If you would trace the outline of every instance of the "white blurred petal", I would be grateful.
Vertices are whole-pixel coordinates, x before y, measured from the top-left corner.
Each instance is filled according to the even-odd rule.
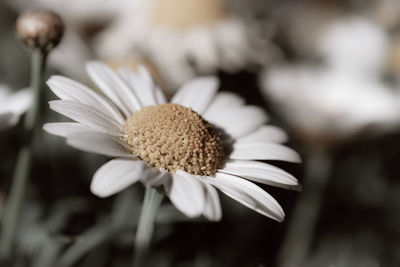
[[[26,88],[7,95],[1,102],[0,111],[4,112],[4,111],[12,113],[19,116],[20,115],[29,109],[33,99],[33,93],[31,89],[30,88]]]
[[[76,32],[72,28],[67,26],[62,40],[56,49],[52,50],[49,56],[49,64],[54,67],[62,73],[67,76],[80,81],[86,81],[88,77],[84,69],[85,63],[93,57],[91,49],[86,41]],[[60,4],[60,1],[51,1],[59,4]],[[24,10],[28,8],[25,6]],[[64,20],[66,18],[62,16]]]
[[[222,59],[223,67],[229,71],[233,71],[246,64],[246,62],[252,53],[257,51],[249,51],[249,44],[248,40],[250,35],[246,33],[250,30],[239,20],[231,20],[227,23],[222,23],[216,28],[215,37],[220,43],[224,43],[223,49],[220,50],[220,56]],[[262,53],[258,53],[258,58],[263,57]]]
[[[33,94],[29,88],[20,90],[12,93],[7,86],[0,84],[0,130],[13,126],[18,123],[20,117],[24,112],[28,110],[32,102]]]
[[[318,49],[329,66],[347,71],[354,71],[369,75],[367,74],[375,75],[381,71],[387,62],[387,53],[389,46],[389,36],[382,27],[371,20],[366,19],[362,17],[353,16],[345,19],[341,19],[328,24],[321,32],[318,42]]]
[[[206,72],[214,69],[218,64],[219,59],[218,52],[218,48],[216,43],[216,39],[208,29],[195,29],[186,35],[184,47],[186,47],[185,51],[188,57],[192,59],[196,64],[196,68],[198,68],[200,72]]]

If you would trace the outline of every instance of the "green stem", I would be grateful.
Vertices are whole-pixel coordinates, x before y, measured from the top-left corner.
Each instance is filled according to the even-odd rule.
[[[43,52],[38,49],[32,50],[31,67],[31,77],[30,86],[33,91],[33,97],[32,104],[25,117],[24,124],[24,133],[27,138],[27,141],[19,152],[16,164],[14,168],[14,173],[10,191],[7,201],[5,205],[1,223],[2,227],[0,239],[0,259],[5,260],[10,259],[14,237],[20,211],[25,193],[26,185],[32,163],[33,140],[35,139],[35,127],[40,115],[41,85],[42,76],[45,64],[46,56]]]
[[[40,115],[41,98],[42,92],[41,88],[42,78],[44,70],[46,58],[46,54],[39,49],[35,49],[32,51],[31,66],[31,77],[30,86],[33,91],[33,99],[32,104],[29,110],[26,115],[24,123],[25,131],[33,133],[34,129]]]
[[[143,263],[151,241],[154,229],[154,224],[158,209],[160,206],[164,195],[159,194],[155,189],[150,187],[146,187],[146,191],[138,225],[134,243],[134,258],[133,267],[143,267]]]
[[[316,224],[318,219],[322,204],[323,197],[329,178],[331,167],[331,159],[326,151],[322,150],[313,151],[309,154],[306,166],[306,173],[303,182],[303,190],[300,194],[294,208],[282,246],[278,256],[277,267],[286,267],[307,266],[306,259],[312,240]]]

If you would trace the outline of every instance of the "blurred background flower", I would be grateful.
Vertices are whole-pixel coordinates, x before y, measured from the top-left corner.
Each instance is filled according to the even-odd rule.
[[[138,55],[145,56],[159,68],[162,76],[171,88],[177,88],[197,74],[209,74],[221,70],[236,72],[252,65],[260,65],[273,56],[268,49],[273,46],[265,41],[265,37],[254,31],[258,28],[245,22],[239,15],[234,12],[228,1],[220,0],[190,0],[186,1],[174,0],[152,0],[144,1],[134,9],[128,10],[121,15],[110,26],[100,33],[94,44],[99,56],[103,58],[122,58],[132,55]]]
[[[19,121],[19,117],[28,109],[32,101],[32,93],[30,89],[24,89],[14,93],[12,93],[10,89],[6,86],[0,84],[0,130],[7,128],[14,125]]]
[[[306,142],[327,145],[354,137],[363,130],[373,130],[381,133],[388,130],[395,130],[400,125],[400,84],[395,80],[391,82],[384,79],[389,73],[388,67],[389,51],[389,37],[385,30],[372,21],[358,17],[342,17],[323,26],[319,25],[320,33],[315,40],[315,53],[319,58],[319,62],[286,63],[282,66],[272,67],[266,69],[261,79],[264,95],[279,111],[285,119]]]

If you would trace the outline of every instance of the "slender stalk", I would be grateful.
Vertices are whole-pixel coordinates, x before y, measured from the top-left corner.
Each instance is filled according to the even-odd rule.
[[[32,162],[33,141],[35,137],[35,126],[40,115],[41,85],[42,76],[45,64],[46,55],[40,49],[35,49],[32,51],[31,66],[31,77],[30,86],[34,93],[32,104],[25,117],[24,124],[25,135],[27,139],[27,141],[19,152],[16,163],[10,191],[5,207],[1,223],[2,227],[0,239],[0,259],[5,260],[9,259],[12,249],[13,241],[21,207],[25,193],[26,186]]]
[[[134,243],[134,256],[133,267],[142,267],[151,241],[154,229],[154,224],[158,209],[160,206],[164,195],[159,194],[155,189],[150,187],[146,187],[146,191],[138,225]]]
[[[318,150],[310,152],[308,158],[306,166],[306,174],[303,183],[303,189],[295,205],[289,224],[288,229],[278,256],[277,267],[306,267],[306,259],[312,239],[321,208],[323,196],[327,184],[328,184],[331,167],[331,160],[327,152],[323,150]]]
[[[31,60],[31,75],[30,86],[34,93],[33,98],[32,104],[30,108],[25,117],[24,124],[25,130],[29,132],[33,132],[37,121],[40,116],[41,97],[43,93],[41,89],[42,79],[43,73],[44,71],[47,54],[38,48],[37,48],[32,51]]]

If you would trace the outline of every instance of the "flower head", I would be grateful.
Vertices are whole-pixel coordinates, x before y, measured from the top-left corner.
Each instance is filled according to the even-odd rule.
[[[235,14],[229,7],[226,1],[220,0],[151,0],[143,2],[136,8],[119,17],[112,25],[99,34],[99,39],[95,43],[98,54],[101,58],[124,58],[133,54],[146,55],[157,67],[166,81],[172,88],[176,88],[192,78],[198,73],[214,73],[220,69],[230,72],[238,71],[252,65],[263,63],[273,53],[264,53],[271,47],[261,34],[255,34],[256,27],[248,26],[241,17]]]
[[[302,64],[274,67],[270,68],[263,73],[262,80],[263,92],[287,121],[306,142],[327,146],[335,145],[358,135],[367,128],[379,132],[390,130],[400,125],[400,92],[391,87],[381,79],[384,69],[388,45],[387,35],[380,27],[370,21],[356,17],[351,17],[344,20],[337,21],[327,25],[325,31],[317,41],[317,49],[323,57],[323,65]]]
[[[267,193],[249,180],[280,187],[294,189],[298,188],[298,182],[293,176],[278,168],[256,160],[280,160],[292,162],[300,162],[299,155],[291,149],[280,144],[286,140],[286,134],[277,127],[264,125],[268,118],[260,108],[246,105],[240,97],[230,93],[217,93],[218,81],[213,77],[198,78],[184,85],[172,99],[168,102],[145,68],[141,67],[135,72],[121,68],[118,75],[105,65],[97,62],[87,64],[88,73],[105,96],[100,95],[87,87],[65,77],[55,76],[48,81],[48,85],[61,100],[50,101],[50,108],[76,121],[64,123],[48,123],[43,128],[50,133],[66,137],[67,143],[80,149],[110,156],[115,158],[104,165],[95,173],[91,186],[91,191],[98,196],[105,197],[118,192],[138,181],[153,187],[163,187],[170,200],[181,212],[191,217],[203,215],[212,220],[219,220],[221,216],[220,202],[216,188],[248,207],[264,215],[279,221],[283,220],[284,214],[279,204]]]
[[[20,115],[24,113],[29,107],[31,103],[32,99],[32,95],[31,90],[27,89],[22,90],[12,94],[8,88],[4,85],[0,85],[0,130],[7,128],[16,124],[19,120]]]
[[[223,150],[220,138],[210,123],[204,120],[201,116],[191,109],[182,106],[178,104],[169,103],[153,106],[145,107],[134,113],[127,120],[124,127],[124,140],[130,147],[133,154],[137,156],[145,162],[161,170],[163,169],[175,174],[176,170],[183,170],[189,173],[197,175],[214,175],[221,164],[223,156]]]

